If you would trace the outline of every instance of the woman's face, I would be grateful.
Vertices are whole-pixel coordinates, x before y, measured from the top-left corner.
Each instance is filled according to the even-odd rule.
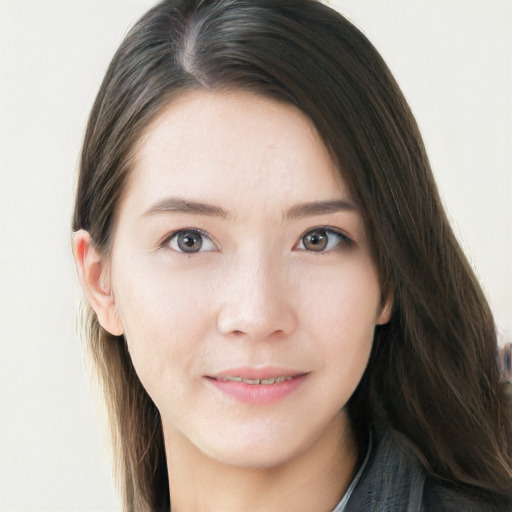
[[[375,325],[388,321],[387,309],[382,306],[377,272],[366,240],[362,218],[327,151],[311,122],[295,107],[243,93],[190,92],[175,100],[146,131],[137,154],[133,174],[121,205],[115,229],[109,269],[110,283],[133,363],[143,385],[161,413],[166,439],[182,439],[201,453],[230,464],[247,467],[269,467],[292,459],[312,446],[336,424],[348,424],[344,407],[361,379],[370,354]]]

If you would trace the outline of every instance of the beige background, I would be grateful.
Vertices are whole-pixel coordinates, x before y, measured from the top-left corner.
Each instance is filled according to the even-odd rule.
[[[0,511],[116,511],[108,461],[101,447],[102,428],[94,408],[75,329],[75,312],[79,294],[70,252],[70,223],[78,154],[87,116],[107,64],[127,29],[154,2],[147,0],[0,0]],[[330,5],[338,7],[366,33],[385,57],[402,87],[419,121],[445,203],[461,240],[474,265],[491,301],[503,341],[512,339],[512,104],[512,3],[508,0],[332,0]]]

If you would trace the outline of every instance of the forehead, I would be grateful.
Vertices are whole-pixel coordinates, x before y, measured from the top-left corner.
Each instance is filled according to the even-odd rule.
[[[242,92],[187,92],[173,101],[148,128],[139,142],[127,196],[136,194],[138,204],[152,202],[167,195],[178,196],[222,204],[227,208],[242,209],[246,206],[266,208],[276,207],[280,203],[348,198],[348,194],[337,167],[311,121],[300,110],[288,104]]]

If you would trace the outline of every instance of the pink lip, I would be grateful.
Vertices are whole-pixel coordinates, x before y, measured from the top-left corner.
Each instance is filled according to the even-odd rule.
[[[245,367],[229,369],[221,372],[213,376],[206,376],[206,379],[219,390],[243,403],[258,404],[269,404],[282,399],[297,389],[305,380],[308,373],[283,368],[273,367],[258,368]],[[291,377],[291,380],[287,380],[272,384],[248,384],[250,383],[222,380],[228,376],[239,377],[246,379],[267,379],[281,377]]]
[[[282,376],[289,377],[295,377],[304,374],[305,372],[279,367],[269,366],[267,367],[258,368],[250,367],[243,367],[226,369],[212,376],[213,378],[218,379],[228,376],[238,376],[247,379],[265,379],[274,378]]]

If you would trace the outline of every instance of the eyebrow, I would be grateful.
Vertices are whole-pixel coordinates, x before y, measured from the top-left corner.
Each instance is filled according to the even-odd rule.
[[[222,208],[217,206],[205,203],[187,200],[179,198],[170,197],[158,202],[148,209],[144,214],[144,216],[150,216],[161,213],[184,213],[207,216],[224,218],[228,217],[228,212]]]
[[[201,202],[193,201],[175,197],[169,197],[158,202],[149,208],[142,216],[151,216],[164,213],[192,214],[206,216],[217,217],[225,219],[229,217],[228,212],[219,206]],[[303,203],[292,206],[285,214],[285,218],[290,219],[295,219],[312,216],[335,213],[342,211],[356,211],[357,209],[355,204],[347,200],[341,199],[339,200],[332,200]]]
[[[339,200],[319,201],[300,204],[291,207],[286,214],[286,218],[293,219],[301,218],[311,216],[335,213],[342,211],[356,211],[357,209],[355,204],[347,200],[341,199]]]

